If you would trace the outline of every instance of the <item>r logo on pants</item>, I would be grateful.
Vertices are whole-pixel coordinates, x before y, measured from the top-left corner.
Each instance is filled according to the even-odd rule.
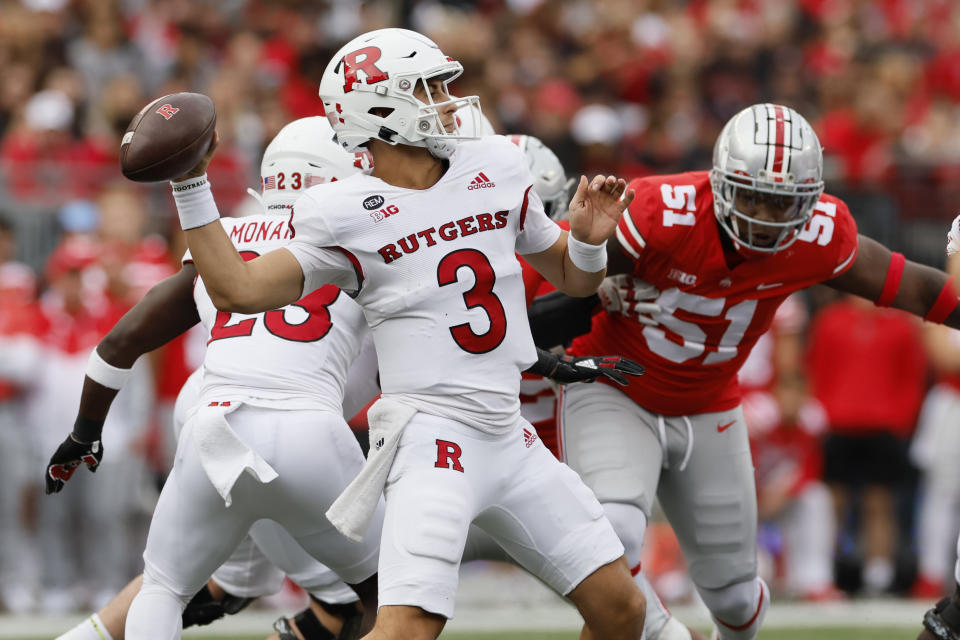
[[[438,439],[436,440],[437,448],[437,460],[434,467],[441,468],[449,468],[461,472],[465,472],[460,462],[460,457],[462,453],[461,447],[454,442]]]

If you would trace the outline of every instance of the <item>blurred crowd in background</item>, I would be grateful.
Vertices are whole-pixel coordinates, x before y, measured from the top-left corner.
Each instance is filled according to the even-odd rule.
[[[259,184],[259,158],[265,145],[287,121],[320,112],[317,85],[331,54],[355,34],[387,25],[423,31],[465,66],[454,92],[479,95],[484,112],[499,132],[535,134],[556,152],[570,174],[615,173],[626,178],[709,168],[713,143],[724,121],[749,103],[768,101],[791,105],[812,122],[825,149],[827,191],[846,200],[863,232],[918,261],[942,267],[945,234],[960,196],[960,5],[951,0],[523,0],[361,2],[354,0],[0,0],[0,336],[19,355],[0,364],[0,608],[57,612],[100,605],[138,570],[146,522],[170,456],[169,414],[179,386],[198,361],[204,345],[189,336],[138,364],[140,383],[125,389],[104,432],[106,455],[96,478],[84,472],[61,495],[42,497],[42,466],[73,423],[87,356],[106,330],[157,281],[174,272],[184,247],[167,185],[131,184],[118,173],[119,140],[131,119],[150,99],[176,91],[206,92],[216,103],[221,144],[209,174],[222,213],[238,216],[255,204],[244,191]],[[782,594],[815,599],[895,592],[931,598],[950,585],[956,532],[960,524],[960,434],[945,428],[960,412],[960,344],[957,334],[820,289],[792,299],[745,369],[746,409],[755,442],[765,572]],[[667,599],[690,596],[668,532],[653,527],[644,564]]]

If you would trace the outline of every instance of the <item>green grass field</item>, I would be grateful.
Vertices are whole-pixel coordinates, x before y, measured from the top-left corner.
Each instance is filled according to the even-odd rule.
[[[919,624],[916,629],[902,628],[878,628],[874,627],[850,628],[835,628],[776,629],[764,630],[758,637],[763,640],[912,640],[920,631]],[[452,640],[576,640],[578,634],[567,632],[532,632],[460,633],[444,633],[440,637]],[[216,636],[213,640],[262,640],[263,635],[240,636]],[[184,634],[184,639],[200,638],[189,634]],[[212,636],[202,636],[207,640],[211,640]]]

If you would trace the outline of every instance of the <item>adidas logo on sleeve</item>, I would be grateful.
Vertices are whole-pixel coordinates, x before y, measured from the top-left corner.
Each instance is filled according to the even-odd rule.
[[[469,183],[467,190],[472,190],[486,188],[491,188],[496,186],[494,182],[489,179],[482,171]]]

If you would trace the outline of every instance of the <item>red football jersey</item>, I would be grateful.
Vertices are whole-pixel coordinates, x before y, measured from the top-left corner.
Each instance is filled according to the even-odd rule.
[[[662,312],[656,315],[658,326],[646,326],[632,318],[628,293],[622,312],[603,312],[594,316],[591,332],[575,340],[570,351],[576,355],[617,353],[635,360],[647,367],[644,375],[623,390],[646,409],[669,416],[729,410],[741,401],[736,374],[755,342],[769,327],[779,304],[792,292],[835,277],[853,265],[857,250],[857,226],[843,201],[823,194],[799,239],[789,247],[765,258],[746,260],[725,250],[721,241],[722,230],[715,219],[712,194],[707,171],[634,179],[629,186],[637,196],[619,223],[616,235],[623,249],[634,261],[633,275],[657,287]]]

